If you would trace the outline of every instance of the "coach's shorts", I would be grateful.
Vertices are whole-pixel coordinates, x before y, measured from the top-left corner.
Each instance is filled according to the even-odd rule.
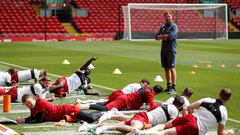
[[[161,61],[162,67],[167,68],[172,68],[176,66],[176,52],[161,52]]]
[[[176,129],[178,135],[198,135],[199,133],[197,122],[197,119],[191,114],[187,114],[189,115],[185,115],[181,117],[179,117],[173,120],[172,124]]]

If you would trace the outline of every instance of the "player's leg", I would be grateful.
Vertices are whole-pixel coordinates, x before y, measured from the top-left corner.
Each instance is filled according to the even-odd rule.
[[[115,115],[111,117],[111,120],[123,121],[129,119],[133,118],[131,117],[133,116],[125,115]]]
[[[107,107],[104,105],[94,104],[90,104],[89,106],[89,110],[90,109],[101,111],[108,111]]]
[[[168,59],[167,55],[168,57],[167,53],[161,53],[161,62],[163,69],[164,67],[166,81],[167,83],[167,89],[163,91],[166,92],[170,91],[171,87],[172,87],[171,76],[171,72],[168,64],[169,62],[168,63]]]
[[[103,133],[105,131],[116,131],[117,129],[117,127],[123,126],[126,124],[124,122],[120,122],[120,123],[108,125],[104,125],[100,127],[97,128],[95,133],[98,135],[99,134]]]
[[[172,85],[172,79],[171,72],[170,68],[164,68],[165,72],[165,76],[167,81],[167,90],[170,90]]]
[[[3,103],[3,95],[0,95],[0,103]]]
[[[175,91],[176,91],[176,78],[177,80],[176,67],[175,69],[176,65],[176,53],[174,52],[170,53],[168,55],[168,63],[169,67],[172,67],[170,68],[171,76],[172,88],[171,89]]]
[[[116,127],[116,130],[121,132],[128,133],[132,131],[134,129],[143,129],[143,125],[144,126],[142,122],[138,120],[131,120],[130,125],[120,125]]]
[[[85,113],[81,111],[77,114],[76,118],[87,122],[90,123],[92,123],[98,120],[102,114],[101,112],[97,112]]]

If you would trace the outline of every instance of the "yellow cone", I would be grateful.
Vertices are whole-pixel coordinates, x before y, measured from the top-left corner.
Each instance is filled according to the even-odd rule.
[[[122,73],[119,68],[115,68],[112,74],[122,74]]]
[[[197,73],[194,71],[190,71],[190,75],[191,74],[193,75]]]
[[[157,75],[154,79],[155,82],[163,82],[163,80],[161,76],[159,75]]]
[[[225,68],[226,66],[223,64],[220,65],[221,68]]]
[[[211,68],[212,67],[211,64],[207,64],[206,66],[207,68]]]
[[[195,64],[192,65],[193,68],[197,68],[198,66]]]
[[[64,64],[70,64],[70,62],[66,59],[61,63]]]
[[[236,67],[240,68],[240,64],[236,64]]]

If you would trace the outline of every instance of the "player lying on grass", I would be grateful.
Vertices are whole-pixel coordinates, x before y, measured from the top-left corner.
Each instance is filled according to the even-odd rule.
[[[179,112],[182,108],[183,103],[184,105],[184,101],[183,97],[179,96],[175,96],[174,99],[173,104],[169,103],[163,103],[162,105],[155,108],[154,109],[147,112],[140,112],[136,113],[133,117],[125,120],[119,123],[112,125],[114,124],[109,125],[111,124],[101,126],[96,129],[96,134],[100,134],[104,132],[105,131],[111,130],[115,130],[123,132],[130,132],[134,129],[147,129],[152,127],[153,126],[164,123],[168,121],[177,117]],[[83,126],[79,126],[81,130],[88,129],[88,127],[92,127],[85,124]],[[104,116],[103,114],[99,120],[101,120],[102,116],[103,118]]]
[[[228,118],[226,106],[225,108],[224,104],[229,100],[230,100],[231,95],[231,91],[229,88],[225,88],[220,91],[217,99],[208,98],[204,98],[193,103],[188,106],[189,113],[188,115],[184,115],[166,123],[158,125],[150,129],[141,131],[136,130],[135,129],[134,134],[140,134],[161,135],[169,135],[167,134],[176,135],[202,135],[206,133],[212,127],[217,125],[218,129],[217,130],[218,135],[229,135],[234,134],[234,130],[224,130],[225,124]],[[197,110],[193,113],[194,108],[195,109]]]
[[[20,82],[24,82],[29,80],[34,79],[34,81],[36,84],[38,80],[46,76],[47,76],[47,71],[44,69],[39,69],[41,70],[36,69],[32,69],[26,70],[18,71],[12,68],[9,68],[7,72],[11,75],[11,81],[14,82],[18,83]]]
[[[182,113],[182,115],[184,115],[188,114],[188,109],[187,108],[190,104],[189,100],[192,96],[193,94],[193,90],[190,88],[185,88],[182,93],[181,96],[184,100],[184,103],[181,111]],[[171,103],[173,103],[174,99],[174,97],[172,97],[167,100],[166,101],[166,102]]]
[[[83,113],[85,112],[80,111],[79,107],[80,106],[67,104],[63,105],[55,105],[50,103],[44,99],[39,98],[35,99],[30,96],[31,95],[26,94],[24,96],[23,94],[22,100],[23,104],[30,109],[31,113],[31,115],[30,116],[26,118],[20,117],[17,118],[17,122],[20,124],[27,123],[32,123],[51,122],[57,122],[61,120],[66,119],[67,122],[69,118],[67,117],[70,117],[71,121],[76,122],[81,120],[85,121],[89,123],[95,122],[102,114],[101,112]]]
[[[124,115],[122,114],[116,115],[115,110],[112,110],[108,111],[103,113],[103,114],[98,121],[98,124],[101,124],[103,121],[111,119],[111,120],[115,120],[122,121],[128,119],[130,119],[134,116]],[[182,112],[183,116],[184,115],[188,113],[184,111],[187,111],[187,108],[189,104],[189,100],[192,96],[193,92],[191,88],[187,88],[185,89],[184,89],[182,93],[181,98],[183,98],[184,102],[184,103],[180,109],[179,111]],[[174,96],[170,98],[164,102],[165,104],[168,103],[173,104],[174,100],[176,96]]]
[[[78,102],[83,104],[96,103],[108,102],[109,100],[109,102],[114,100],[117,97],[121,95],[133,93],[137,91],[141,88],[148,87],[150,83],[147,79],[143,79],[138,83],[131,83],[126,86],[122,89],[121,90],[117,90],[111,93],[107,98],[98,100],[90,100],[80,101],[78,98]]]
[[[49,88],[52,90],[48,92],[53,93],[55,93],[55,96],[58,97],[64,97],[68,94],[74,91],[75,90],[80,89],[84,89],[85,94],[98,95],[98,93],[88,93],[86,87],[87,89],[87,85],[88,86],[86,77],[90,74],[93,68],[92,68],[93,66],[91,65],[92,61],[95,61],[96,59],[96,57],[94,57],[92,58],[86,62],[86,63],[70,76],[68,77],[61,77],[56,80],[54,84]]]
[[[160,85],[156,85],[152,88],[154,89],[148,88],[142,88],[137,91],[130,94],[125,94],[118,96],[114,99],[111,101],[108,100],[106,103],[102,104],[81,104],[81,109],[92,109],[102,111],[108,111],[112,109],[112,108],[116,108],[118,110],[131,110],[138,109],[145,103],[150,105],[150,109],[154,108],[159,105],[154,101],[154,95],[156,95],[162,92],[162,88]]]
[[[11,76],[8,72],[4,72],[0,71],[0,86],[11,86]]]
[[[25,94],[29,94],[29,96],[36,98],[46,98],[46,94],[48,93],[44,93],[45,89],[48,89],[49,81],[50,81],[47,77],[43,77],[43,79],[42,77],[40,81],[39,79],[39,83],[33,85],[27,86],[23,86],[22,88],[16,87],[12,87],[9,91],[4,94],[6,95],[10,95],[11,97],[11,102],[21,102],[22,100],[22,96]],[[4,102],[3,101],[3,95],[1,95],[0,98],[0,103]],[[53,96],[52,98],[48,98],[47,100],[53,100],[54,98]]]

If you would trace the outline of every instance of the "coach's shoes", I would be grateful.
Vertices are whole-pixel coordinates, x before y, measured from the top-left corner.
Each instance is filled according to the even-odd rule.
[[[176,89],[171,89],[168,94],[172,94],[173,95],[177,94]]]
[[[177,94],[176,91],[176,89],[172,89],[168,92],[166,93],[169,94],[173,94],[171,95]]]
[[[176,94],[176,89],[165,89],[163,92],[163,93],[170,94]]]

